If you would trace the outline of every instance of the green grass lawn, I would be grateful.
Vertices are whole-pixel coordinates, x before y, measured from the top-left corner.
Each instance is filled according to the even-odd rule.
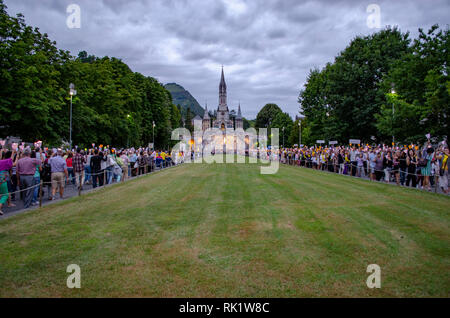
[[[232,164],[192,164],[181,166],[6,219],[0,222],[0,297],[9,297],[242,297],[418,297],[429,296],[450,297],[450,238],[449,197],[295,167],[282,166],[276,175],[260,175],[258,165]],[[66,269],[69,264],[78,264],[81,268],[81,289],[66,288]],[[366,267],[374,263],[381,267],[382,289],[368,289]]]

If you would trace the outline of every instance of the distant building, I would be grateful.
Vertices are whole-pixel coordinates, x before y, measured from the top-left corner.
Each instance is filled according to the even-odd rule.
[[[205,110],[203,118],[200,118],[200,116],[196,116],[193,120],[194,127],[199,124],[199,120],[201,120],[200,126],[201,126],[203,131],[209,128],[218,128],[222,130],[229,129],[236,129],[243,128],[243,117],[242,117],[240,104],[239,102],[238,111],[234,121],[230,117],[230,112],[227,103],[227,88],[224,76],[223,66],[222,68],[221,78],[219,86],[219,104],[216,111],[216,119],[211,123],[211,119],[208,112],[207,105],[205,106]]]
[[[227,104],[227,88],[224,76],[223,66],[222,69],[221,78],[219,86],[219,104],[217,108],[214,112],[216,118],[212,121],[208,111],[207,105],[205,105],[205,110],[203,118],[197,115],[191,122],[196,130],[200,128],[204,131],[210,128],[220,129],[222,132],[218,135],[214,135],[213,140],[200,138],[192,143],[192,149],[195,153],[199,153],[203,148],[212,142],[215,144],[215,153],[237,153],[237,137],[234,133],[230,134],[227,130],[237,130],[243,139],[245,136],[245,149],[248,153],[249,144],[248,143],[249,138],[248,133],[244,135],[243,126],[243,119],[239,102],[237,114],[233,111],[231,114]],[[243,149],[241,154],[244,154]]]

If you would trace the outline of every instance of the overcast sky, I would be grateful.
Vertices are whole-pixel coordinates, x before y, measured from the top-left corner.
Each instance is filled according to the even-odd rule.
[[[247,119],[255,118],[259,109],[267,103],[276,103],[293,117],[298,113],[299,107],[297,100],[299,92],[311,68],[321,68],[347,46],[350,40],[359,35],[365,35],[376,32],[377,28],[369,28],[367,8],[371,3],[379,5],[381,25],[397,25],[403,31],[410,31],[414,37],[419,27],[427,29],[436,22],[444,28],[449,22],[450,0],[382,1],[334,0],[324,1],[277,0],[56,0],[5,0],[9,14],[23,13],[28,24],[39,27],[42,32],[48,33],[51,39],[57,41],[58,48],[69,50],[74,55],[83,50],[95,55],[121,58],[134,71],[157,78],[162,83],[176,82],[189,91],[203,107],[207,99],[210,110],[217,107],[221,64],[223,64],[228,88],[228,106],[233,110],[240,101],[243,114]],[[81,28],[71,28],[67,27],[67,6],[76,3],[81,9]]]

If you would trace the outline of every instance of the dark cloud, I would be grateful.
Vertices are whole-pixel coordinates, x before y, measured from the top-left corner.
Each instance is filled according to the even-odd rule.
[[[288,34],[287,33],[285,30],[281,29],[272,29],[274,30],[270,30],[267,32],[267,36],[271,39],[275,39],[286,38],[284,37]]]
[[[381,25],[397,25],[403,31],[411,31],[411,35],[415,36],[419,27],[426,29],[436,23],[446,27],[450,5],[448,0],[411,1],[401,0],[396,1],[324,0],[312,1],[290,0],[215,0],[44,0],[5,0],[10,14],[23,13],[28,24],[38,27],[58,43],[59,48],[70,50],[74,56],[80,51],[85,50],[98,56],[108,55],[120,58],[135,71],[154,77],[163,83],[176,82],[184,86],[203,104],[208,100],[209,109],[216,107],[221,64],[225,65],[225,73],[229,91],[229,107],[236,108],[240,100],[244,116],[254,118],[261,107],[268,102],[277,103],[285,111],[295,116],[299,107],[297,100],[299,91],[304,83],[310,69],[322,67],[333,59],[355,36],[370,34],[378,30],[368,28],[366,21],[369,14],[365,9],[373,2],[381,7]],[[81,29],[70,29],[66,26],[67,6],[73,3],[81,7]]]

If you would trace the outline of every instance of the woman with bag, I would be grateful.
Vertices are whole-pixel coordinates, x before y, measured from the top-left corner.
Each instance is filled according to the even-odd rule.
[[[423,176],[423,188],[429,190],[427,191],[431,191],[429,180],[431,172],[431,162],[433,157],[434,149],[429,146],[428,147],[423,153],[423,156],[421,164],[423,166],[421,170],[421,172]]]

